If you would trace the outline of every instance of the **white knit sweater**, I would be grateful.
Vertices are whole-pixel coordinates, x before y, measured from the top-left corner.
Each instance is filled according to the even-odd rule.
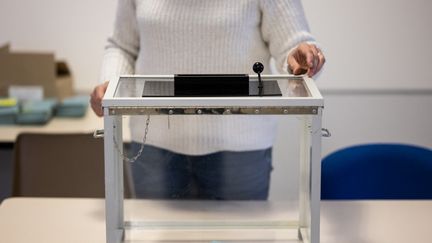
[[[252,66],[254,62],[259,61],[265,65],[265,73],[269,73],[269,59],[274,57],[279,72],[284,72],[283,68],[288,52],[303,41],[314,41],[308,30],[300,0],[119,0],[113,35],[109,40],[104,57],[102,69],[101,81],[115,79],[121,74],[144,74],[217,73],[253,73]],[[152,116],[147,139],[147,143],[179,153],[196,155],[222,151],[243,151],[270,148],[274,141],[277,125],[277,118],[268,116],[170,116],[170,126],[169,130],[167,116]],[[131,136],[133,141],[141,141],[144,134],[145,117],[131,117]]]

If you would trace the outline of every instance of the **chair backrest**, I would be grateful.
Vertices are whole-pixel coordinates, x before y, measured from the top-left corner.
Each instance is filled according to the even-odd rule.
[[[322,165],[321,199],[370,199],[432,199],[432,150],[430,149],[411,145],[399,144],[366,144],[345,148],[329,155],[323,159]]]
[[[20,134],[17,139],[14,149],[14,171],[13,196],[44,197],[104,197],[105,193],[104,180],[104,162],[103,139],[94,139],[91,134]]]

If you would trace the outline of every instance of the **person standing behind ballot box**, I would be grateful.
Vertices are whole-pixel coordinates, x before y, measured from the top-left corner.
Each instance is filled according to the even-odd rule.
[[[270,58],[274,58],[277,70],[282,73],[305,74],[312,76],[319,72],[326,60],[309,31],[300,0],[119,0],[113,34],[108,41],[103,60],[101,81],[117,79],[120,74],[151,74],[250,73],[252,64],[259,61],[268,67]],[[233,200],[264,200],[268,197],[270,177],[272,168],[271,150],[276,134],[277,118],[270,116],[188,116],[176,115],[170,117],[170,128],[165,116],[152,116],[143,153],[131,166],[136,194],[140,198],[155,198],[159,199],[182,198]],[[130,123],[134,155],[138,153],[145,132],[146,116],[131,117]],[[91,106],[97,115],[102,116],[101,100],[106,90],[108,81],[96,86],[91,96]],[[269,73],[267,68],[263,73]]]

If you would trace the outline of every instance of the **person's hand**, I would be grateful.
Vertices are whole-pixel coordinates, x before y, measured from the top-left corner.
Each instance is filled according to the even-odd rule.
[[[290,53],[288,57],[288,68],[291,73],[297,75],[306,74],[310,77],[314,76],[314,75],[320,71],[325,62],[325,58],[321,50],[312,44],[302,43],[297,46],[297,48]]]
[[[102,115],[103,117],[102,103],[102,99],[107,89],[109,81],[108,83],[108,81],[95,87],[90,97],[90,101],[91,107],[97,116],[101,117]]]

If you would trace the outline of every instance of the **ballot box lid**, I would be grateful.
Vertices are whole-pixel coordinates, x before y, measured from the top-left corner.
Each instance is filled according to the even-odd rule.
[[[247,75],[249,82],[249,94],[243,95],[234,95],[228,91],[226,96],[219,93],[215,96],[209,95],[204,92],[203,95],[181,96],[176,95],[174,91],[174,86],[175,75],[121,75],[117,80],[110,82],[102,102],[102,106],[107,109],[110,115],[133,115],[156,114],[167,114],[171,115],[182,114],[248,114],[263,115],[267,114],[271,115],[276,114],[317,114],[319,108],[324,106],[323,98],[313,80],[306,76],[282,75],[261,75],[262,86],[259,86],[259,79],[257,75]],[[264,87],[265,92],[258,93],[258,87]],[[226,85],[226,83],[221,82],[222,85]],[[227,90],[231,87],[226,86]]]

